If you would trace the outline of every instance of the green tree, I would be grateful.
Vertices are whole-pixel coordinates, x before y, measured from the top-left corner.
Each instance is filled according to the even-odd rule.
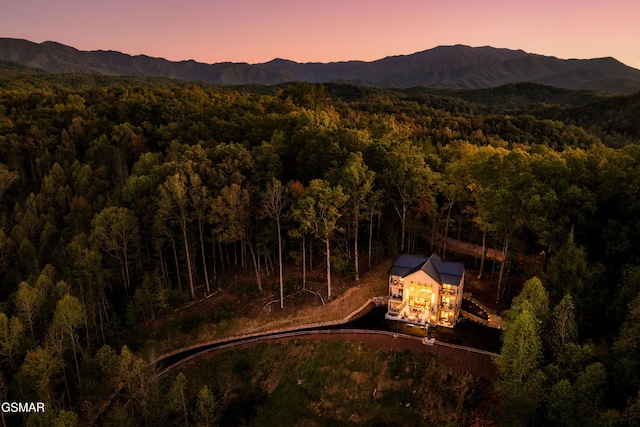
[[[568,343],[576,342],[578,329],[575,319],[575,308],[571,294],[566,294],[560,302],[555,306],[550,320],[548,336],[549,341],[549,345],[556,358],[560,357],[563,353]]]
[[[330,299],[332,295],[331,288],[331,241],[335,233],[341,231],[341,229],[338,224],[338,219],[342,216],[341,209],[347,199],[343,192],[341,187],[332,187],[327,181],[317,179],[311,181],[306,194],[298,201],[298,205],[294,210],[293,215],[305,229],[312,229],[315,235],[325,244],[326,256],[327,284],[327,294]]]
[[[284,307],[284,296],[283,265],[281,224],[283,217],[285,208],[288,200],[287,188],[277,179],[273,178],[270,184],[267,185],[263,200],[263,205],[268,216],[275,219],[276,223],[278,242],[279,277],[280,293],[280,304],[282,310]]]
[[[391,201],[401,222],[401,237],[400,252],[405,251],[405,242],[407,215],[411,206],[421,197],[425,197],[431,205],[435,207],[434,194],[432,186],[436,181],[437,176],[425,162],[423,155],[416,146],[405,140],[389,144],[385,153],[385,168],[380,176],[382,185]]]
[[[612,347],[613,361],[612,372],[613,380],[617,385],[615,392],[617,399],[624,401],[634,396],[640,388],[640,294],[628,306],[628,311],[627,318],[623,324],[619,335],[614,342]]]
[[[45,411],[42,413],[30,413],[26,424],[30,427],[75,427],[79,426],[79,422],[77,414],[75,412],[62,409],[58,410],[53,407],[45,407]]]
[[[527,223],[528,217],[533,213],[527,203],[532,199],[528,193],[533,188],[533,179],[529,170],[529,156],[521,150],[514,150],[504,153],[498,153],[496,160],[496,178],[485,189],[486,203],[483,208],[487,211],[487,217],[498,232],[502,234],[503,240],[503,252],[498,281],[498,291],[496,299],[498,302],[502,297],[502,281],[504,277],[504,270],[508,259],[511,240],[513,233]]]
[[[577,398],[576,407],[578,414],[578,419],[582,419],[582,425],[597,425],[594,421],[600,417],[601,413],[606,382],[606,373],[604,365],[599,362],[587,366],[585,370],[578,375],[575,382],[576,394]]]
[[[492,165],[492,154],[494,149],[491,147],[481,150],[477,147],[467,143],[453,147],[459,152],[448,166],[448,174],[456,179],[460,182],[459,186],[467,188],[468,196],[471,202],[464,209],[473,215],[473,222],[482,232],[482,247],[479,271],[477,277],[479,280],[483,276],[487,251],[487,234],[495,231],[496,227],[490,220],[488,210],[486,207],[489,202],[486,198],[485,187],[490,185],[492,175],[486,173],[487,169]]]
[[[234,183],[229,186],[225,186],[220,190],[220,194],[212,201],[212,220],[215,234],[219,240],[224,243],[233,243],[239,241],[248,246],[252,257],[258,290],[262,291],[262,283],[256,255],[250,236],[251,206],[251,201],[248,189],[243,188],[238,184]]]
[[[442,256],[445,259],[449,229],[453,207],[459,202],[466,197],[466,192],[460,181],[456,178],[452,172],[448,172],[450,173],[443,175],[438,183],[439,192],[445,197],[447,203],[444,207],[446,208],[445,233],[444,231],[443,241]]]
[[[351,152],[348,156],[343,166],[335,171],[333,180],[341,187],[348,198],[346,204],[348,207],[347,211],[351,221],[353,235],[354,255],[355,279],[359,281],[359,249],[358,247],[360,222],[372,194],[375,173],[369,170],[363,159],[362,153],[359,152],[355,153]]]
[[[515,313],[516,316],[522,308],[526,300],[537,319],[542,322],[546,322],[549,315],[549,297],[545,288],[540,279],[536,277],[532,277],[524,283],[522,291],[513,299],[510,313]]]
[[[544,375],[541,370],[542,356],[542,344],[539,323],[530,304],[526,300],[521,306],[519,312],[516,317],[509,321],[503,333],[503,342],[500,354],[493,359],[498,369],[497,389],[503,400],[503,407],[502,411],[506,423],[510,425],[526,425],[535,415],[544,379]]]
[[[634,300],[636,296],[640,294],[640,265],[632,265],[626,267],[622,272],[621,283],[615,285],[616,292],[613,298],[613,303],[609,308],[609,318],[612,319],[612,330],[620,330],[620,328],[624,322],[628,313],[626,310],[620,310],[620,308],[628,305],[630,301]]]
[[[535,181],[530,169],[530,155],[524,151],[519,149],[510,150],[488,146],[479,148],[465,147],[464,153],[453,169],[464,177],[472,198],[475,203],[475,221],[483,231],[499,235],[503,242],[502,259],[499,275],[496,302],[502,298],[503,289],[502,285],[512,237],[515,232],[530,223],[530,219],[535,213],[532,200],[537,200],[532,193],[535,189]]]
[[[202,182],[200,176],[196,173],[190,173],[188,177],[190,190],[189,195],[198,227],[198,232],[202,259],[205,282],[207,293],[211,293],[204,242],[204,224],[206,219],[210,216],[208,211],[211,204],[211,200],[208,189]]]
[[[101,370],[106,384],[110,384],[113,389],[115,389],[119,386],[120,378],[119,370],[120,360],[120,356],[113,348],[108,345],[104,345],[95,353],[95,358]]]
[[[15,245],[13,241],[10,237],[6,235],[5,231],[0,227],[0,271],[6,272],[10,260],[15,254]]]
[[[39,399],[49,406],[53,403],[53,395],[54,389],[60,378],[60,373],[62,369],[62,361],[50,350],[46,348],[38,347],[36,349],[28,351],[24,361],[21,366],[19,375],[23,378],[22,384],[31,386]]]
[[[28,324],[32,340],[35,342],[34,324],[36,323],[38,317],[38,313],[43,302],[44,295],[38,287],[33,287],[26,282],[21,282],[18,287],[15,301],[17,312],[19,317],[24,323]]]
[[[218,411],[219,404],[212,391],[206,385],[201,388],[197,395],[196,401],[195,414],[194,418],[199,426],[206,426],[208,427],[217,425]]]
[[[189,424],[189,419],[188,402],[186,394],[187,386],[187,381],[186,377],[183,373],[179,373],[175,378],[171,385],[168,396],[168,403],[170,410],[178,415],[179,423],[188,426]]]
[[[4,163],[0,163],[0,206],[1,206],[5,192],[10,188],[12,184],[18,180],[19,176],[18,172],[10,171]]]
[[[306,272],[307,271],[306,262],[307,258],[306,253],[306,237],[313,233],[312,224],[304,220],[303,209],[304,199],[307,189],[298,181],[290,181],[287,186],[288,191],[292,196],[292,200],[287,217],[292,224],[289,225],[288,235],[297,239],[301,239],[302,282],[303,290],[307,291]]]
[[[622,414],[622,418],[624,425],[632,427],[636,427],[640,426],[640,389],[637,395],[632,399],[630,399],[628,405],[624,410]]]
[[[577,245],[574,240],[574,234],[572,229],[565,243],[551,260],[546,272],[545,281],[548,285],[551,299],[553,303],[559,302],[565,294],[569,293],[574,297],[579,299],[588,283],[589,278],[589,274],[586,251],[583,247]]]
[[[211,188],[218,189],[221,184],[214,180],[210,179],[216,172],[212,166],[212,162],[207,156],[207,151],[199,144],[186,147],[186,148],[177,161],[172,161],[165,165],[165,168],[173,168],[175,173],[185,176],[186,180],[185,184],[187,189],[186,195],[188,206],[188,222],[196,221],[198,228],[198,232],[205,284],[207,293],[211,292],[204,242],[204,236],[205,224],[210,218],[210,214],[212,194]]]
[[[129,408],[124,406],[125,405],[121,403],[117,402],[112,405],[110,410],[106,413],[104,421],[104,427],[139,427],[140,423],[137,421]]]
[[[540,243],[546,247],[548,254],[554,254],[562,245],[566,238],[566,231],[572,224],[580,228],[586,226],[587,218],[595,212],[596,206],[593,190],[592,179],[577,170],[583,168],[584,151],[570,148],[564,151],[560,152],[545,148],[531,154],[530,163],[531,171],[535,178],[531,193],[531,205],[534,211],[530,218],[530,226],[536,234]],[[573,165],[569,163],[578,161],[581,162]]]
[[[23,337],[24,339],[24,327],[19,318],[13,316],[9,319],[5,313],[0,312],[0,353],[8,359],[12,369],[15,369],[15,362],[14,357],[20,353]]]
[[[90,351],[91,340],[88,334],[93,330],[95,339],[106,343],[105,325],[109,317],[109,306],[105,292],[106,284],[106,273],[102,263],[102,256],[100,252],[88,246],[87,236],[83,233],[76,235],[72,241],[66,248],[72,265],[73,283],[77,286],[80,296],[80,301],[85,310],[85,328],[87,347]]]
[[[133,212],[126,208],[113,206],[104,209],[93,219],[92,224],[93,229],[90,239],[101,250],[112,257],[118,260],[121,268],[121,273],[125,292],[129,295],[131,284],[129,269],[129,250],[131,245],[137,242],[139,235],[138,221]]]
[[[56,309],[54,313],[52,328],[56,329],[62,333],[71,345],[73,352],[78,378],[80,378],[80,371],[77,353],[82,350],[78,341],[77,330],[84,322],[85,316],[84,308],[78,299],[72,295],[66,294],[57,302]]]
[[[195,299],[195,288],[192,264],[189,247],[188,228],[191,219],[192,211],[191,213],[188,191],[187,176],[177,173],[167,177],[165,181],[159,186],[160,199],[158,203],[158,210],[157,214],[161,222],[162,221],[176,222],[181,230],[185,251],[189,281],[191,293],[191,297]]]
[[[146,423],[151,419],[159,419],[162,415],[159,391],[156,377],[147,362],[136,356],[129,350],[127,346],[123,346],[119,360],[118,371],[118,375],[124,385],[125,393],[133,402],[135,406],[141,413]]]
[[[557,425],[571,427],[569,426],[579,425],[575,414],[576,394],[574,387],[567,378],[561,380],[552,386],[549,396],[547,410],[547,418]]]
[[[58,413],[53,425],[55,427],[75,427],[79,425],[78,415],[74,412],[61,409]]]

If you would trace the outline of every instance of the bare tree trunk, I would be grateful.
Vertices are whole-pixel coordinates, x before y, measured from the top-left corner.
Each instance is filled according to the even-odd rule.
[[[303,273],[303,290],[306,290],[306,244],[304,235],[303,234],[302,241],[302,253]]]
[[[265,256],[265,262],[268,263],[270,269],[270,273],[274,272],[275,270],[273,259],[270,253]]]
[[[219,240],[218,243],[218,250],[220,258],[221,268],[221,272],[225,271],[224,270],[224,252],[222,248],[222,244]]]
[[[91,353],[91,347],[89,333],[88,314],[88,310],[85,308],[88,307],[85,301],[84,296],[83,287],[81,283],[79,286],[81,297],[81,304],[85,307],[84,313],[85,333],[87,345],[87,350]],[[92,302],[91,306],[91,310],[94,314],[94,320],[95,318],[95,306]],[[10,363],[13,363],[12,359]]]
[[[195,290],[192,270],[190,257],[190,253],[189,248],[187,235],[186,224],[183,224],[182,228],[183,234],[183,238],[187,263],[188,272],[191,294],[192,298],[195,298]]]
[[[237,246],[237,241],[233,243],[234,251],[234,264],[237,268],[238,265]]]
[[[260,253],[258,252],[256,257],[257,259],[257,268],[260,273],[262,270],[262,266],[261,262]],[[267,264],[265,260],[265,265],[266,275],[269,276],[268,267],[268,262]]]
[[[69,336],[72,343],[74,358],[76,367],[76,371],[78,376],[78,385],[81,385],[81,378],[79,368],[79,364],[77,355],[76,344],[76,340],[75,333],[73,329],[74,328],[69,327]]]
[[[483,230],[482,243],[482,248],[480,264],[479,272],[477,278],[477,279],[481,279],[483,275],[486,256],[487,251],[486,240],[486,236],[487,232],[485,227]]]
[[[168,277],[165,264],[164,262],[164,258],[162,253],[162,249],[159,249],[158,252],[160,258],[160,262],[161,272],[162,282],[166,285],[168,282]]]
[[[400,252],[404,252],[405,247],[406,215],[407,210],[408,206],[404,205],[402,207],[402,214],[400,211],[397,206],[394,205],[394,207],[401,221],[401,237]]]
[[[282,245],[281,230],[280,219],[276,218],[278,238],[278,246],[279,266],[279,270],[280,292],[280,301],[281,309],[285,308],[284,307],[284,295],[283,274],[283,270],[282,249]]]
[[[326,247],[326,255],[327,277],[327,281],[328,299],[331,299],[331,283],[330,252],[330,239],[326,237],[325,241]]]
[[[103,343],[104,344],[106,343],[106,339],[104,331],[104,322],[109,320],[108,311],[108,300],[107,302],[106,297],[103,293],[103,295],[101,295],[101,302],[99,305],[100,322],[101,332]],[[102,315],[104,312],[104,320]]]
[[[435,243],[437,238],[437,228],[438,218],[434,214],[432,224],[432,229],[430,247],[430,252],[433,252],[434,250]]]
[[[260,273],[256,259],[256,256],[253,248],[250,242],[246,242],[249,248],[251,254],[255,272],[256,276],[257,283],[259,291],[263,290],[262,286]]]
[[[445,226],[445,231],[443,248],[443,252],[442,258],[445,259],[446,257],[447,241],[448,237],[449,221],[450,223],[451,211],[453,206],[455,202],[455,200],[449,202],[449,206],[448,208]]]
[[[128,300],[130,299],[128,285],[124,263],[124,260],[119,255],[118,258],[121,268],[121,276],[123,281],[123,285],[125,290],[125,294]]]
[[[370,216],[369,233],[368,257],[368,267],[371,268],[372,264],[372,246],[373,224],[373,216],[375,207],[375,203],[372,208]]]
[[[499,274],[498,283],[498,289],[496,299],[496,303],[499,302],[501,293],[502,282],[504,269],[506,263],[509,243],[509,233],[507,233],[505,237],[505,240],[503,250],[503,258]]]
[[[180,272],[179,262],[178,260],[177,251],[174,240],[172,238],[171,240],[172,246],[174,254],[174,258],[176,270],[177,277],[181,295],[183,294],[183,290],[181,281]]]
[[[359,235],[358,231],[359,217],[357,210],[355,213],[354,226],[354,256],[355,276],[355,280],[359,282],[359,262],[358,239]]]
[[[130,290],[131,283],[130,282],[130,278],[128,264],[128,255],[126,243],[123,249],[124,256],[124,265],[126,277],[126,286],[127,294],[129,294]]]
[[[211,293],[210,289],[210,285],[208,275],[205,251],[203,236],[202,220],[198,217],[199,234],[201,250],[202,257],[203,267],[207,292],[207,295]]]
[[[241,247],[241,257],[243,268],[248,268],[247,250],[247,246],[246,244],[242,244]]]
[[[217,275],[216,248],[216,244],[215,239],[212,243],[212,248],[213,254],[212,252],[213,268],[213,279],[214,283],[217,283]]]

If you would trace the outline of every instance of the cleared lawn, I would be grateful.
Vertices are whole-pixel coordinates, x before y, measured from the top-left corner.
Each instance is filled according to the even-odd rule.
[[[221,404],[219,425],[302,426],[365,425],[391,426],[442,425],[469,425],[476,420],[489,418],[491,381],[486,376],[449,364],[447,358],[427,351],[395,350],[355,340],[317,340],[294,339],[282,342],[264,343],[240,349],[221,352],[199,358],[172,372],[172,378],[182,371],[188,379],[188,394],[192,396],[204,385],[215,391]]]

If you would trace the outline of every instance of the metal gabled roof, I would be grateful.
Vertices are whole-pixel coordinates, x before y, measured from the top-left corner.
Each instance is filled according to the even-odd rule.
[[[390,275],[398,276],[403,277],[416,271],[420,269],[425,263],[428,259],[427,258],[414,256],[412,255],[401,254],[396,257],[393,263],[389,272]]]
[[[422,270],[440,284],[445,283],[456,285],[459,284],[464,274],[464,264],[457,262],[450,262],[442,260],[435,252],[430,258],[419,257],[411,255],[402,254],[397,256],[389,272],[390,275],[404,277],[418,270]]]

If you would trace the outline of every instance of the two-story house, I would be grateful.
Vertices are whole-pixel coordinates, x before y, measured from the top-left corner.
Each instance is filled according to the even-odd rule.
[[[464,264],[457,262],[444,261],[435,253],[428,258],[409,255],[398,255],[394,261],[389,271],[389,291],[388,310],[386,318],[420,326],[437,326],[453,327],[458,320],[462,302],[464,279]]]

